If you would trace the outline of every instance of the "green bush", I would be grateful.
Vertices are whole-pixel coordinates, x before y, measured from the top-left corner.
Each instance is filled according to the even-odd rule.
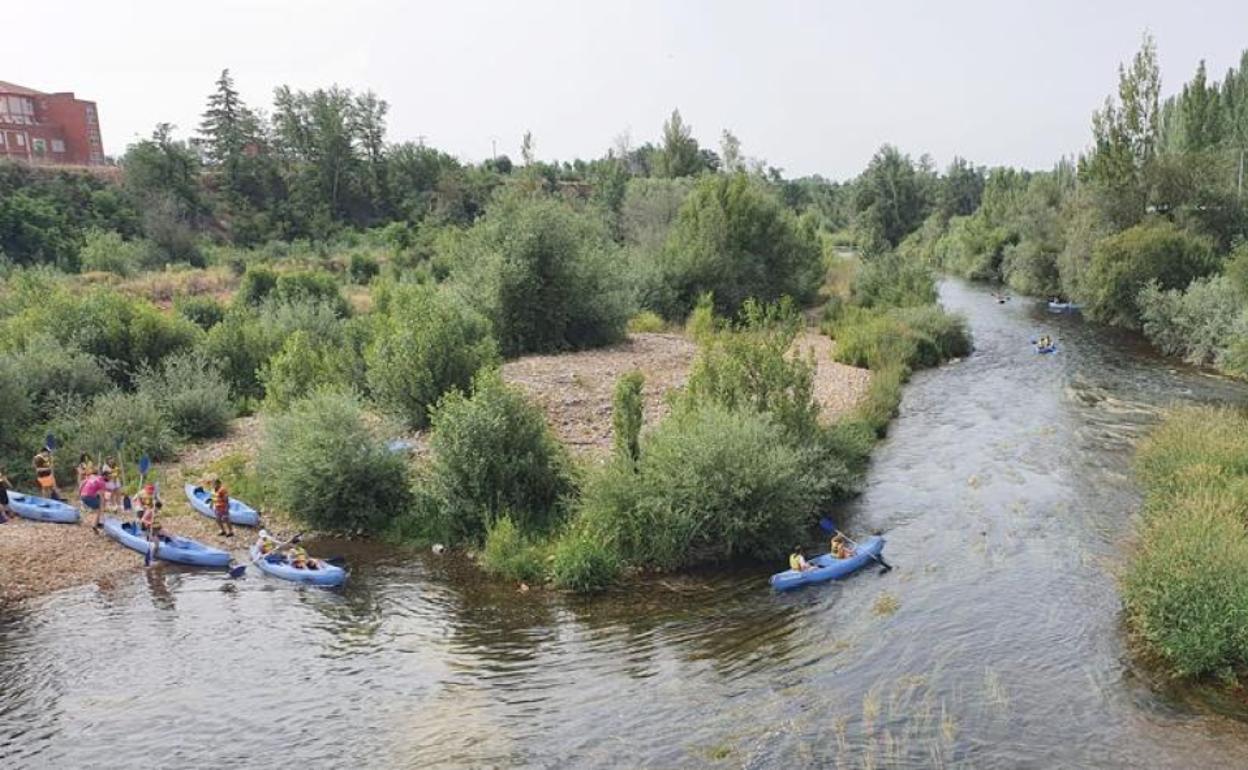
[[[258,465],[259,474],[265,479],[272,502],[311,526],[332,530],[382,531],[394,518],[404,515],[413,500],[405,459],[388,450],[383,439],[372,432],[357,396],[323,389],[292,404],[288,412],[267,418]]]
[[[349,386],[352,382],[352,352],[334,341],[317,338],[307,331],[300,329],[290,334],[277,352],[261,367],[259,378],[264,387],[266,407],[278,411],[288,408],[292,403],[325,386]]]
[[[27,339],[24,349],[0,356],[0,362],[8,362],[6,379],[18,383],[31,402],[40,418],[45,419],[50,416],[54,404],[70,398],[86,401],[109,390],[112,386],[105,372],[94,357],[63,344],[53,337],[43,333]]]
[[[280,274],[272,291],[268,298],[278,303],[287,304],[312,303],[325,305],[331,308],[337,316],[343,317],[349,314],[349,307],[345,299],[341,294],[338,282],[331,274],[321,271],[306,271]]]
[[[1191,364],[1214,364],[1226,369],[1232,346],[1237,340],[1248,337],[1248,309],[1230,279],[1224,275],[1194,279],[1185,290],[1162,290],[1156,282],[1151,282],[1142,289],[1137,300],[1144,333],[1164,354],[1181,356]]]
[[[235,297],[236,302],[245,306],[256,307],[266,300],[276,287],[277,281],[277,273],[266,267],[253,265],[247,268],[243,275]]]
[[[585,529],[573,528],[556,543],[551,564],[551,573],[555,586],[582,593],[601,591],[614,583],[621,569],[620,557],[610,543],[596,537]]]
[[[527,402],[521,392],[504,384],[497,373],[482,373],[476,378],[471,398],[454,389],[446,394],[432,411],[432,461],[430,482],[449,520],[449,537],[455,541],[477,541],[484,536],[495,514],[506,512],[526,536],[548,532],[562,522],[565,512],[565,499],[573,490],[567,454],[551,435],[541,411]]]
[[[206,331],[222,321],[225,317],[226,309],[223,305],[211,296],[201,295],[188,295],[175,298],[174,308],[180,315]]]
[[[520,582],[539,582],[544,578],[545,562],[543,549],[531,543],[515,525],[509,516],[504,515],[495,519],[488,528],[481,556],[481,564],[487,573],[505,579]]]
[[[166,359],[159,370],[149,368],[141,371],[135,381],[138,395],[155,403],[170,425],[179,435],[191,438],[207,438],[225,435],[234,412],[227,385],[219,373],[200,357],[192,354],[179,354]]]
[[[380,318],[378,332],[365,355],[369,388],[379,405],[403,419],[412,427],[425,427],[429,421],[429,409],[443,394],[452,389],[468,390],[477,371],[498,364],[497,345],[490,336],[487,322],[444,293],[430,286],[400,286],[388,293],[385,315]]]
[[[964,319],[948,314],[936,305],[891,309],[883,312],[858,310],[844,314],[830,331],[836,340],[835,358],[842,363],[876,370],[898,365],[911,369],[935,366],[946,360],[967,356],[973,347]]]
[[[734,315],[748,297],[771,303],[786,295],[802,303],[813,299],[823,276],[820,247],[813,226],[801,224],[765,186],[744,174],[703,176],[684,202],[662,253],[662,273],[674,292],[675,308],[657,308],[672,317],[681,317],[691,309],[700,295],[711,291],[719,313]]]
[[[71,404],[54,416],[50,429],[59,439],[64,448],[60,450],[61,456],[77,458],[83,451],[96,458],[113,451],[118,439],[124,439],[127,453],[134,457],[145,453],[154,461],[164,461],[174,458],[177,436],[156,402],[142,394],[114,391],[96,397],[85,410],[79,411]]]
[[[490,320],[504,355],[582,349],[608,344],[623,339],[632,304],[620,272],[617,252],[600,220],[554,200],[504,198],[455,245],[456,259],[451,281],[459,293],[479,312]]]
[[[1149,651],[1159,657],[1174,675],[1182,677],[1222,676],[1231,679],[1248,661],[1248,482],[1248,416],[1228,409],[1192,408],[1174,411],[1139,447],[1136,471],[1147,492],[1139,534],[1123,579],[1125,607],[1131,628]]]
[[[639,439],[644,417],[644,400],[643,396],[644,374],[638,370],[624,374],[617,380],[613,399],[612,414],[613,439],[616,456],[629,464],[635,465],[639,458]]]
[[[643,311],[630,318],[627,325],[627,330],[630,334],[651,333],[658,333],[666,330],[666,323],[663,318],[656,313],[649,311]]]
[[[93,229],[86,232],[84,244],[78,256],[81,270],[109,272],[121,276],[130,276],[144,268],[147,246],[140,241],[125,241],[118,232]]]
[[[376,258],[366,254],[356,252],[351,254],[348,272],[353,283],[367,285],[380,273],[380,266]]]
[[[908,259],[896,252],[888,251],[861,261],[854,275],[851,290],[851,295],[855,304],[869,308],[882,308],[920,306],[935,303],[937,298],[935,282],[930,270],[915,259]]]
[[[1205,239],[1187,234],[1166,221],[1151,221],[1131,228],[1097,242],[1081,284],[1081,297],[1086,315],[1094,320],[1139,329],[1140,319],[1137,301],[1142,289],[1152,281],[1162,290],[1184,289],[1193,279],[1214,271],[1217,266],[1212,253],[1212,244]]]
[[[621,555],[634,564],[674,568],[738,558],[772,558],[783,554],[800,539],[813,519],[821,489],[807,473],[808,466],[778,425],[763,415],[713,405],[675,413],[642,439],[641,461],[635,474],[618,462],[590,478],[580,505],[580,517],[593,535],[617,546]]]

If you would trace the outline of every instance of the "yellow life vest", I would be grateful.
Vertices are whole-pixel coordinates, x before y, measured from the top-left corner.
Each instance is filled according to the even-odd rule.
[[[802,557],[795,553],[789,556],[790,569],[796,571],[800,571],[802,564]]]

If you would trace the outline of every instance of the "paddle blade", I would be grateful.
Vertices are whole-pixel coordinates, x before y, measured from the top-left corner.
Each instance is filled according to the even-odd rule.
[[[830,534],[837,532],[838,530],[834,522],[829,517],[822,517],[819,521],[819,525],[821,529]]]
[[[45,437],[45,448],[49,451],[55,451],[57,445],[55,437],[52,433],[48,433]]]
[[[246,570],[246,564],[240,564],[232,567],[228,570],[229,577],[233,579],[237,579],[243,576]]]
[[[144,557],[144,561],[145,567],[150,567],[152,563],[152,552],[153,548],[150,542],[145,552]]]
[[[131,512],[133,510],[131,497],[128,495],[123,496],[122,504],[123,510],[127,512]]]
[[[141,456],[139,463],[139,468],[141,476],[146,476],[146,475],[150,468],[151,462],[150,458],[145,454]]]

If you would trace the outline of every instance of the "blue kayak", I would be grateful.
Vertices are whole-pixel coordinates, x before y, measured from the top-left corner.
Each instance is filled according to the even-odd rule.
[[[1034,346],[1036,353],[1041,354],[1049,354],[1054,353],[1058,350],[1055,344],[1044,347]]]
[[[211,492],[199,486],[187,483],[184,488],[185,493],[192,507],[201,514],[215,520],[216,516],[211,504]],[[229,519],[232,524],[244,526],[255,527],[259,525],[259,515],[256,510],[236,498],[231,498],[229,502]]]
[[[787,570],[771,576],[770,581],[773,588],[779,591],[791,590],[806,585],[822,583],[846,577],[864,567],[876,563],[874,557],[881,555],[885,542],[883,537],[873,536],[860,543],[852,556],[845,559],[837,559],[830,554],[824,554],[816,557],[810,561],[814,568],[804,571]]]
[[[194,566],[223,568],[229,565],[231,558],[228,552],[207,546],[193,539],[176,536],[162,536],[160,544],[154,553],[155,558],[169,562]],[[104,517],[103,522],[103,529],[110,536],[126,547],[144,554],[148,551],[150,544],[146,536],[135,522],[123,522],[113,517]]]
[[[36,521],[69,524],[77,523],[81,518],[78,509],[64,502],[41,497],[27,495],[10,491],[8,495],[10,503],[10,509],[20,517]]]
[[[250,550],[252,560],[260,570],[271,576],[294,582],[328,587],[339,586],[345,582],[347,574],[345,569],[317,559],[308,560],[314,567],[297,568],[290,563],[284,553],[261,554],[259,544],[254,544]]]
[[[1056,312],[1069,312],[1078,310],[1079,306],[1075,303],[1071,302],[1060,302],[1048,301],[1048,310]]]

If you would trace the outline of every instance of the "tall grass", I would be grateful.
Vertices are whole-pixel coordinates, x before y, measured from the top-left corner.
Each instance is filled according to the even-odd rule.
[[[1223,408],[1200,407],[1176,410],[1140,445],[1135,469],[1147,492],[1136,544],[1123,578],[1125,606],[1131,629],[1148,652],[1158,657],[1173,676],[1191,678],[1213,676],[1229,679],[1248,662],[1248,493],[1248,415]]]

